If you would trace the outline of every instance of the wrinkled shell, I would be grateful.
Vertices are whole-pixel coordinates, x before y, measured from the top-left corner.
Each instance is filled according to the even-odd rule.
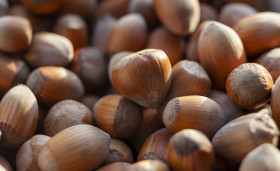
[[[254,63],[247,63],[241,65],[233,70],[229,75],[226,84],[226,89],[227,93],[234,102],[240,107],[245,109],[252,110],[259,108],[265,105],[269,101],[273,84],[273,80],[271,76],[267,70],[261,65]]]

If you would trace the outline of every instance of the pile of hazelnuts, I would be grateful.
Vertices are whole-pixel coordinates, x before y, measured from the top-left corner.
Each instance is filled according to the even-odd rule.
[[[44,0],[0,0],[0,170],[35,171],[174,171],[263,171],[280,170],[280,153],[278,144],[280,123],[280,37],[280,2],[275,0]]]

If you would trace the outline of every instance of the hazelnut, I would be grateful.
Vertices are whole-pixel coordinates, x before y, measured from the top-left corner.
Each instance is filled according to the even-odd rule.
[[[59,10],[58,12],[61,14],[75,14],[81,16],[81,17],[86,18],[90,17],[94,14],[98,4],[97,1],[98,0],[81,0],[77,1],[69,0],[63,0]]]
[[[229,27],[218,22],[213,21],[208,24],[203,30],[200,35],[198,45],[199,60],[201,64],[210,76],[212,83],[214,88],[225,89],[226,80],[231,71],[238,66],[246,62],[246,57],[244,48],[241,40],[234,30]]]
[[[170,62],[166,54],[162,50],[152,49],[146,49],[132,54],[120,59],[111,69],[112,81],[114,87],[118,92],[126,97],[144,107],[151,108],[155,108],[159,106],[163,100],[167,92],[170,85],[171,79],[171,67]]]
[[[175,133],[180,131],[184,129],[195,129],[199,130],[205,134],[205,135],[211,139],[214,135],[225,123],[225,117],[223,112],[220,106],[213,100],[203,96],[193,95],[187,96],[177,97],[169,101],[164,110],[163,115],[163,121],[165,125],[171,132]]]
[[[1,156],[0,157],[0,170],[7,171],[13,171],[13,170],[11,166],[7,160]]]
[[[93,47],[85,47],[75,51],[75,53],[73,61],[70,67],[72,71],[76,73],[79,77],[83,83],[83,86],[84,84],[86,90],[90,91],[97,92],[105,87],[108,82],[109,82],[107,76],[107,69],[108,65],[105,58],[105,54],[101,51]]]
[[[108,95],[99,99],[96,103],[94,107],[94,118],[98,126],[99,127],[106,132],[112,137],[122,139],[128,139],[132,137],[136,133],[142,122],[142,109],[140,106],[133,102],[120,95]]]
[[[0,54],[0,79],[1,77],[2,81],[0,81],[0,96],[2,96],[12,87],[20,83],[25,83],[30,71],[27,65],[24,61],[20,59],[12,58],[1,53]]]
[[[81,103],[74,100],[62,100],[52,106],[47,115],[44,121],[44,129],[46,134],[50,136],[53,136],[64,129],[79,124],[88,124],[92,125],[93,123],[93,118],[90,109]]]
[[[108,41],[113,28],[116,22],[116,19],[110,15],[108,14],[101,16],[96,22],[93,28],[92,39],[92,43],[93,47],[97,48],[105,52],[106,50]],[[104,2],[103,0],[102,2]]]
[[[9,53],[19,53],[23,51],[30,46],[32,37],[32,28],[30,22],[26,19],[22,17],[16,16],[4,16],[0,17],[0,51],[6,52]]]
[[[167,161],[166,154],[167,145],[171,138],[173,134],[167,129],[165,128],[163,128],[155,132],[147,138],[147,139],[142,146],[138,154],[137,161],[144,160],[160,160],[165,162]]]
[[[59,101],[67,99],[72,99],[76,100],[82,97],[84,93],[84,88],[82,83],[77,75],[71,71],[62,67],[52,66],[48,66],[44,67],[40,67],[33,71],[29,76],[27,80],[27,85],[32,91],[35,95],[39,102],[45,105],[50,106],[58,102]]]
[[[8,148],[15,148],[20,146],[23,142],[32,137],[34,133],[37,126],[38,118],[38,106],[36,98],[32,92],[27,86],[23,85],[17,85],[9,90],[5,95],[1,101],[0,106],[0,119],[1,123],[0,125],[0,129],[2,133],[1,140],[1,145]]]
[[[96,18],[98,19],[104,15],[109,14],[114,17],[117,18],[123,17],[122,16],[127,14],[128,8],[129,0],[102,0],[99,4],[96,14]],[[68,0],[70,1],[72,0]]]
[[[140,13],[144,17],[149,28],[153,28],[159,25],[159,20],[155,12],[154,5],[154,1],[152,0],[131,0],[129,1],[128,12],[131,13]]]
[[[218,16],[218,14],[215,8],[212,6],[206,3],[200,3],[200,17],[201,15],[200,22],[202,22],[208,20],[217,20]]]
[[[91,170],[99,166],[105,159],[109,153],[110,137],[107,133],[93,126],[85,124],[79,124],[65,129],[54,136],[43,146],[38,155],[38,164],[40,169],[45,171],[62,170]]]
[[[147,48],[156,49],[160,49],[164,51],[167,55],[169,58],[171,65],[173,66],[183,58],[184,41],[183,37],[181,37],[169,32],[168,30],[163,27],[159,27],[155,29],[150,33],[146,47]]]
[[[241,65],[233,70],[229,75],[226,84],[226,89],[227,93],[234,102],[240,107],[244,109],[253,110],[261,107],[265,105],[269,101],[271,92],[273,85],[273,81],[271,76],[267,70],[261,65],[254,63],[247,63]]]
[[[66,14],[62,16],[57,20],[53,29],[55,33],[62,35],[69,39],[73,45],[74,49],[77,49],[87,45],[88,39],[88,32],[86,23],[83,18],[78,15],[72,14]]]
[[[109,53],[113,53],[123,51],[130,51],[135,52],[141,50],[144,46],[146,42],[147,34],[147,28],[145,20],[142,15],[136,13],[134,14],[127,14],[122,17],[116,21],[116,22],[108,40],[107,46],[107,50]]]
[[[201,170],[206,171],[211,171],[214,161],[214,151],[211,143],[207,136],[201,132],[197,130],[193,129],[185,129],[178,132],[172,136],[168,144],[166,153],[168,162],[173,170],[176,171],[188,170],[189,171]]]
[[[132,163],[133,161],[133,157],[132,152],[129,146],[124,142],[120,140],[116,139],[111,139],[111,141],[109,149],[109,153],[107,157],[104,162],[106,165],[111,163],[118,162],[123,162]]]
[[[48,32],[40,32],[35,34],[32,41],[31,46],[27,52],[24,57],[28,64],[32,66],[34,68],[44,66],[65,66],[69,64],[72,60],[73,58],[73,46],[71,42],[65,37],[54,33]]]
[[[28,9],[34,13],[39,14],[49,14],[53,13],[58,10],[62,2],[62,0],[39,0],[35,1],[31,0],[21,0],[21,1]]]
[[[51,137],[43,135],[36,135],[34,136],[23,144],[20,148],[17,154],[16,158],[16,162],[17,170],[20,171],[36,171],[40,170],[39,166],[38,165],[37,160],[39,152],[43,146]]]
[[[9,6],[10,8],[8,1],[6,0],[1,0],[0,3],[0,17],[8,14],[9,12]]]
[[[170,0],[154,0],[154,6],[156,13],[160,20],[166,28],[175,34],[183,36],[185,36],[194,32],[200,20],[200,14],[199,1],[197,0],[176,0],[178,1]]]
[[[219,17],[218,21],[230,27],[234,27],[238,21],[246,17],[257,13],[258,11],[254,8],[248,4],[244,3],[229,3],[224,6],[223,6],[219,15]]]
[[[280,78],[279,76],[275,83],[274,87],[272,88],[271,95],[270,105],[271,104],[272,117],[277,124],[277,125],[280,129],[280,109],[279,105],[280,95],[280,79],[278,78]]]
[[[261,53],[276,47],[279,45],[280,41],[280,37],[278,36],[280,33],[280,20],[279,18],[280,14],[279,13],[269,12],[259,12],[259,13],[252,15],[246,17],[240,20],[234,27],[234,29],[242,40],[246,53],[249,58],[251,58]]]
[[[280,57],[279,52],[280,54],[280,48],[275,48],[266,52],[259,57],[257,59],[255,62],[265,67],[269,72],[272,77],[274,82],[276,82],[277,79],[280,75]]]
[[[219,155],[236,162],[241,162],[246,155],[253,150],[258,146],[264,143],[270,143],[276,146],[278,142],[279,131],[276,124],[270,116],[266,114],[260,113],[254,113],[252,114],[245,115],[233,120],[222,127],[215,135],[212,140],[212,142],[215,152]]]

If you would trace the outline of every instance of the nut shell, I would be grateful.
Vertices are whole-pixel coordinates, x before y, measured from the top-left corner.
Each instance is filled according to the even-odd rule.
[[[112,68],[112,81],[115,89],[121,94],[133,101],[144,107],[150,108],[154,108],[158,107],[163,100],[167,92],[171,82],[171,67],[170,62],[167,56],[163,51],[155,49],[146,49],[132,54],[125,57],[118,61]]]
[[[51,138],[42,148],[39,153],[38,158],[38,164],[41,170],[46,171],[53,171],[59,170],[63,171],[70,170],[90,170],[95,168],[101,164],[105,159],[108,154],[109,150],[110,140],[110,136],[103,131],[93,126],[85,124],[80,124],[68,128],[60,132]]]
[[[33,71],[29,76],[27,80],[27,85],[32,91],[35,95],[39,102],[45,105],[49,106],[54,104],[58,102],[59,101],[67,99],[72,99],[76,100],[82,97],[84,93],[84,88],[82,83],[80,79],[76,74],[69,70],[62,67],[51,66],[48,66],[44,67],[40,67]]]
[[[240,107],[245,109],[252,110],[259,108],[265,105],[269,101],[273,84],[273,80],[271,76],[267,70],[261,65],[254,63],[247,63],[241,65],[233,70],[229,75],[226,84],[226,89],[227,93],[235,103]]]
[[[184,129],[195,129],[199,130],[211,139],[217,131],[225,124],[225,117],[220,106],[213,100],[203,96],[192,95],[194,96],[189,96],[177,97],[169,101],[167,105],[164,110],[163,117],[163,121],[165,125],[171,132],[175,133],[180,131]]]

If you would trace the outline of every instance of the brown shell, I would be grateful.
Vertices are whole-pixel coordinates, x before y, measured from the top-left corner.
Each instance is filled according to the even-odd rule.
[[[84,124],[80,124],[68,128],[60,132],[51,138],[42,148],[39,153],[38,158],[38,164],[41,170],[63,171],[67,171],[71,170],[75,171],[82,170],[91,170],[97,167],[102,164],[108,154],[109,150],[110,140],[110,136],[106,133],[96,127],[90,125]]]
[[[62,2],[62,0],[39,0],[35,1],[31,0],[21,0],[22,3],[30,10],[34,13],[39,14],[50,14],[58,10]]]
[[[133,14],[127,14],[119,19],[115,24],[110,35],[107,45],[107,50],[109,53],[113,53],[123,51],[129,51],[136,52],[144,48],[146,42],[147,36],[147,26],[145,20],[142,15],[135,13]]]
[[[245,109],[252,110],[259,108],[265,105],[269,101],[273,85],[273,81],[271,76],[267,70],[261,65],[254,63],[247,63],[241,65],[233,70],[228,77],[226,84],[226,89],[227,93],[236,104],[240,107]]]
[[[0,129],[2,133],[1,140],[1,144],[5,147],[12,148],[19,147],[23,142],[32,137],[34,133],[37,126],[38,118],[38,106],[37,101],[34,95],[28,87],[24,85],[17,85],[9,90],[5,95],[1,101],[0,106]]]
[[[74,100],[78,99],[82,97],[84,93],[84,89],[83,85],[81,81],[77,75],[71,71],[62,67],[51,66],[48,66],[44,67],[40,67],[33,71],[29,76],[27,80],[27,85],[32,91],[35,95],[39,102],[49,106],[54,104],[58,102],[59,101],[67,99],[74,99]]]
[[[26,19],[22,17],[14,16],[4,16],[0,18],[0,50],[4,52],[11,53],[19,53],[23,51],[30,46],[32,37],[32,28],[30,22]]]
[[[171,132],[175,133],[180,131],[184,129],[196,129],[202,132],[210,138],[212,138],[217,131],[225,124],[225,117],[223,112],[220,106],[214,101],[204,96],[193,95],[191,96],[184,96],[175,98],[169,101],[167,105],[164,110],[163,117],[163,121],[165,125]]]
[[[157,160],[141,160],[143,161],[139,161],[131,165],[127,170],[128,171],[170,171],[169,166],[165,163],[161,161]]]
[[[73,100],[63,100],[61,101],[60,101],[54,105],[52,107],[49,111],[44,121],[44,130],[47,135],[52,136],[53,136],[64,129],[79,124],[88,124],[92,125],[93,123],[93,119],[92,114],[89,108],[81,103],[77,101]]]
[[[65,37],[55,33],[47,32],[40,32],[35,34],[32,40],[31,46],[28,50],[24,57],[28,64],[35,68],[37,67],[44,66],[65,66],[69,64],[72,60],[73,58],[73,46],[69,39]]]
[[[200,14],[199,1],[197,0],[175,0],[177,1],[171,0],[154,0],[154,5],[156,13],[158,16],[160,20],[167,29],[174,33],[178,35],[184,36],[194,32],[200,20]]]
[[[172,136],[168,144],[166,153],[168,162],[173,170],[176,171],[188,170],[190,171],[197,170],[210,171],[214,163],[214,151],[211,143],[207,136],[201,132],[197,130],[193,129],[185,129],[179,132],[178,132]]]
[[[127,56],[123,58],[115,64],[112,68],[112,80],[114,87],[118,92],[126,97],[142,106],[149,108],[154,108],[158,107],[165,97],[171,82],[171,67],[170,62],[166,54],[162,50],[152,49],[146,49],[132,54]]]
[[[225,85],[227,77],[233,69],[246,62],[246,57],[244,48],[241,40],[234,30],[229,27],[218,22],[213,21],[205,27],[200,35],[198,44],[199,60],[201,64],[210,76],[214,88],[225,89]]]
[[[269,12],[261,12],[244,18],[237,23],[234,27],[234,29],[237,33],[241,39],[242,41],[248,57],[254,57],[254,56],[266,51],[267,50],[274,48],[278,46],[280,42],[280,36],[279,38],[280,30],[280,15],[279,13]]]

